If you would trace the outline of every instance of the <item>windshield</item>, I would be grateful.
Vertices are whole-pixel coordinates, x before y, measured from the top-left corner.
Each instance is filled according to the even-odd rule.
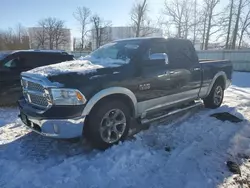
[[[133,40],[129,41],[122,41],[109,43],[105,45],[101,46],[101,47],[94,51],[88,56],[86,57],[90,57],[92,62],[95,64],[95,63],[105,65],[103,66],[110,64],[110,63],[114,64],[118,64],[129,63],[130,59],[132,59],[134,56],[139,46],[140,41],[138,40]]]

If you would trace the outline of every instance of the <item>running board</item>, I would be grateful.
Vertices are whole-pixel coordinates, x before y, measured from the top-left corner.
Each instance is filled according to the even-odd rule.
[[[163,118],[165,118],[172,115],[176,114],[180,112],[188,110],[202,105],[203,103],[199,101],[200,102],[196,102],[195,104],[182,108],[171,111],[170,111],[167,113],[163,115],[157,117],[151,118],[153,119],[148,119],[146,118],[141,120],[141,124],[145,124],[153,122]]]

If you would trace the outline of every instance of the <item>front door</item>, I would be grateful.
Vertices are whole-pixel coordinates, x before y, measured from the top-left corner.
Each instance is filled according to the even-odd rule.
[[[167,96],[171,95],[172,90],[171,89],[172,85],[172,81],[169,73],[168,72],[169,68],[167,51],[166,46],[166,40],[161,40],[159,41],[152,41],[149,45],[146,53],[141,62],[141,74],[140,78],[136,78],[136,82],[138,86],[137,90],[134,92],[136,96],[138,103],[138,112],[141,113],[145,112],[154,111],[164,106],[168,101]],[[164,56],[165,53],[165,58]]]

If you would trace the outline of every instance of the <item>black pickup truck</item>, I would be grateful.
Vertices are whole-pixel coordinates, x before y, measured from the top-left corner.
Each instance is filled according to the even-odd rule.
[[[15,104],[22,94],[22,90],[20,82],[20,73],[37,67],[42,66],[53,64],[66,61],[73,60],[73,56],[64,51],[54,50],[19,50],[15,51],[10,51],[0,52],[0,106],[6,105]]]
[[[136,38],[115,41],[107,44],[94,51],[89,55],[80,60],[59,63],[54,65],[41,67],[22,73],[21,77],[23,90],[23,97],[19,100],[20,116],[25,125],[41,135],[59,138],[72,138],[84,136],[97,148],[103,149],[126,139],[135,119],[142,126],[160,118],[195,107],[198,100],[203,100],[206,108],[218,108],[222,103],[225,89],[230,86],[232,75],[232,65],[230,61],[224,60],[204,60],[200,63],[195,50],[190,40],[157,38]]]

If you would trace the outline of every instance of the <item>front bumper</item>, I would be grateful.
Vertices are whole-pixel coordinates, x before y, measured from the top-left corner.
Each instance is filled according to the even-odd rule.
[[[43,115],[39,114],[30,113],[30,111],[26,111],[21,104],[23,104],[19,102],[20,115],[19,116],[22,121],[26,126],[27,127],[33,131],[41,135],[51,137],[58,138],[62,138],[66,139],[73,138],[81,137],[82,136],[85,118],[84,116],[80,116],[72,118],[68,118],[62,119],[64,118],[57,119],[55,118],[51,119],[47,117],[43,117],[41,116]]]

